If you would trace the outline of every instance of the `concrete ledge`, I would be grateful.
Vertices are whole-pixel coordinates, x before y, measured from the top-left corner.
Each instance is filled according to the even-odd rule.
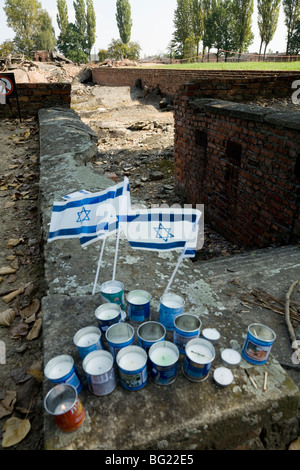
[[[228,283],[235,274],[232,270],[229,280],[226,275],[230,260],[225,265],[219,264],[194,265],[190,260],[185,260],[180,267],[171,290],[182,295],[186,301],[185,310],[198,316],[202,322],[202,327],[215,326],[221,333],[221,341],[216,347],[216,356],[209,378],[203,383],[192,383],[184,377],[180,366],[176,381],[168,386],[156,386],[149,376],[147,386],[136,392],[125,391],[119,383],[112,393],[104,397],[96,397],[88,389],[77,351],[73,343],[73,337],[77,330],[84,326],[97,324],[93,311],[102,302],[97,291],[96,296],[91,295],[101,244],[96,243],[82,250],[78,240],[67,240],[47,243],[48,227],[53,202],[68,192],[84,188],[93,191],[100,190],[111,185],[111,181],[93,173],[92,168],[74,161],[80,147],[77,142],[73,153],[73,132],[60,128],[60,123],[64,122],[64,110],[60,110],[51,126],[55,125],[55,131],[50,140],[47,126],[43,125],[44,113],[40,113],[41,165],[41,205],[45,247],[45,269],[48,291],[42,302],[43,322],[44,363],[54,356],[60,354],[71,354],[85,385],[79,396],[88,413],[85,422],[79,430],[72,434],[62,433],[56,427],[51,416],[44,413],[45,449],[87,450],[92,449],[134,450],[141,449],[176,449],[185,450],[208,449],[283,449],[298,436],[298,420],[299,392],[297,387],[280,365],[275,357],[271,356],[265,366],[253,366],[244,361],[234,371],[234,383],[227,388],[218,388],[212,378],[212,370],[220,364],[220,350],[226,347],[242,348],[249,322],[259,317],[255,311],[246,316],[239,311],[240,297],[228,295]],[[132,250],[126,240],[121,240],[120,244],[116,278],[125,284],[125,294],[137,287],[148,290],[152,294],[151,319],[158,320],[159,299],[165,288],[178,258],[178,254],[172,253],[156,254]],[[99,279],[99,284],[111,278],[115,246],[114,238],[108,240]],[[248,256],[239,265],[239,280],[245,273],[245,266],[250,267],[253,278],[257,277],[256,257]],[[87,136],[79,129],[77,138],[83,140],[82,162],[90,153],[90,147],[86,143]],[[67,161],[61,154],[61,135],[63,131],[65,145],[69,149]],[[250,369],[258,384],[256,391],[245,373],[245,368]],[[265,369],[269,372],[268,391],[263,393],[262,386]],[[273,270],[283,260],[276,261],[276,254],[270,262]],[[291,272],[298,273],[300,264],[295,261]],[[44,395],[52,387],[46,379],[44,385]],[[49,154],[52,162],[49,167],[48,159]],[[166,338],[172,340],[172,332]],[[48,174],[52,166],[53,174]],[[268,271],[266,277],[271,281]]]

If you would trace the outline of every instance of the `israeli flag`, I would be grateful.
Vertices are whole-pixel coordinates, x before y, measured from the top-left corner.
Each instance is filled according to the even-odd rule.
[[[124,182],[115,185],[100,192],[87,194],[83,193],[68,195],[67,200],[63,202],[54,202],[52,212],[48,238],[48,242],[60,239],[79,238],[82,248],[117,231],[119,226],[118,218],[121,206],[124,214],[130,207],[130,193],[128,180],[126,177]]]
[[[134,212],[132,211],[128,214],[127,219],[126,236],[132,248],[137,249],[159,251],[166,251],[181,250],[185,249],[184,256],[189,257],[194,257],[196,253],[200,218],[203,213],[197,209],[167,208],[160,208],[158,209],[141,209]]]

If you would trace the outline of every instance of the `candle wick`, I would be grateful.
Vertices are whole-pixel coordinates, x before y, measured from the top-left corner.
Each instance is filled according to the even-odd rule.
[[[200,356],[208,358],[209,357],[196,351],[192,351],[191,349],[191,352],[199,355]]]

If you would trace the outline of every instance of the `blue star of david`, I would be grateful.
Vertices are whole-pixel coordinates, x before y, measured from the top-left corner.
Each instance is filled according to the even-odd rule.
[[[156,232],[156,238],[160,238],[167,242],[169,238],[173,238],[174,236],[174,235],[170,233],[171,229],[172,228],[167,228],[163,227],[162,223],[160,223],[158,228],[154,228],[154,229]]]
[[[83,207],[81,211],[76,213],[78,214],[78,219],[75,221],[78,222],[89,221],[90,219],[88,215],[89,215],[90,211],[91,210],[87,210]]]

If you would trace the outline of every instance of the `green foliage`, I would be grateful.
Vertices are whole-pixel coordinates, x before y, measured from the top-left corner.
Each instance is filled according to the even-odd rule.
[[[36,0],[5,0],[4,10],[7,17],[7,25],[13,29],[15,33],[14,42],[16,52],[22,53],[30,59],[32,51],[41,47],[44,48],[53,48],[55,45],[55,38],[54,31],[52,27],[50,17],[46,11],[42,9],[41,4]]]
[[[14,41],[9,41],[7,40],[0,45],[0,57],[3,58],[7,57],[9,54],[13,54],[15,51],[15,46],[13,42]]]
[[[116,5],[117,11],[116,16],[117,24],[119,31],[121,41],[125,44],[129,43],[131,36],[132,21],[131,16],[131,8],[129,0],[117,0]]]
[[[261,54],[261,50],[263,43],[265,44],[264,55],[266,52],[266,48],[273,38],[277,27],[279,15],[280,3],[281,0],[257,0],[258,16],[258,25],[260,33],[261,41],[260,47],[259,54]]]
[[[80,32],[75,24],[69,22],[65,34],[63,41],[61,40],[61,36],[59,36],[58,41],[58,45],[59,49],[66,57],[74,62],[81,63],[88,63],[89,57],[82,49],[82,38]]]
[[[134,42],[129,42],[128,44],[124,44],[120,39],[118,40],[113,39],[109,45],[108,48],[108,54],[111,59],[118,60],[128,59],[131,60],[137,60],[140,56],[141,48],[138,43]]]
[[[191,12],[191,0],[177,0],[177,7],[174,13],[174,26],[175,28],[173,36],[173,41],[176,46],[176,50],[175,55],[178,58],[183,58],[186,42],[192,35],[192,28],[190,12]]]
[[[232,0],[232,8],[234,20],[234,28],[235,40],[237,48],[240,53],[247,51],[249,45],[253,42],[254,36],[251,29],[252,16],[254,7],[253,0]]]
[[[232,4],[230,0],[223,0],[215,7],[213,15],[214,15],[216,26],[216,33],[214,45],[217,49],[217,58],[224,57],[226,62],[229,56],[233,55],[228,51],[235,51],[237,48],[235,41],[234,30],[234,25],[232,9]]]
[[[98,52],[98,58],[100,62],[102,62],[106,59],[107,59],[109,55],[107,50],[105,49],[100,49]]]
[[[289,47],[291,54],[299,54],[300,52],[300,20],[298,20],[297,24],[296,22],[295,30],[290,39],[290,43]]]
[[[57,5],[58,13],[56,19],[57,17],[57,23],[61,33],[60,32],[62,39],[65,35],[68,24],[68,9],[67,5],[66,0],[57,0]]]
[[[91,50],[96,38],[96,17],[92,0],[86,0],[87,9],[86,16],[86,25],[87,43],[87,47],[89,52],[89,54]]]
[[[296,30],[297,24],[300,17],[300,0],[283,0],[283,8],[285,16],[285,22],[287,29],[287,37],[286,54],[290,54],[291,52],[291,46],[290,44],[291,38],[294,34]]]

